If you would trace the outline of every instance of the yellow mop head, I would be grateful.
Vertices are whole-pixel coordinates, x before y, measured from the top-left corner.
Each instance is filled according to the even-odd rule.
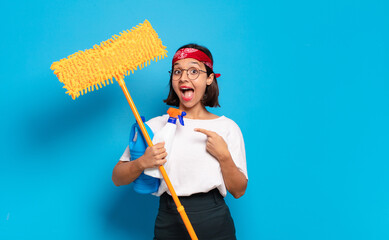
[[[120,33],[120,36],[116,35],[98,45],[94,45],[92,49],[88,49],[84,51],[79,51],[63,59],[52,64],[51,68],[57,76],[60,82],[64,83],[64,87],[69,95],[74,99],[79,96],[98,88],[107,85],[114,78],[119,81],[126,75],[140,67],[140,69],[150,64],[150,60],[156,61],[167,56],[167,52],[166,47],[162,45],[162,41],[158,37],[158,35],[146,19],[144,23],[132,28],[131,31],[127,30]]]

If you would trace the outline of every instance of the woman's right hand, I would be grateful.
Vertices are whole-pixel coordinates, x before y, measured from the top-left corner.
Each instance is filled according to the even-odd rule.
[[[165,142],[155,144],[152,147],[148,146],[143,156],[139,158],[139,163],[142,169],[143,170],[147,168],[151,168],[158,167],[164,164],[167,160],[165,159],[167,155],[166,149],[164,148]]]

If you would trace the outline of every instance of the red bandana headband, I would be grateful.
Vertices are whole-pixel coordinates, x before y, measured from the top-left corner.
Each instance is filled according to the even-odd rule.
[[[179,60],[188,58],[192,58],[204,63],[206,65],[213,70],[213,63],[211,59],[203,52],[197,49],[193,48],[182,48],[184,49],[179,49],[175,54],[173,58],[172,64]],[[221,74],[215,74],[216,79],[217,78],[221,76]]]

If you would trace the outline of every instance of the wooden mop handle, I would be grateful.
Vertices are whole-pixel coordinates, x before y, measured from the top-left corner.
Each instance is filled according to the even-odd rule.
[[[193,228],[185,211],[183,206],[181,204],[172,185],[164,167],[161,165],[159,169],[163,177],[172,196],[178,211],[183,221],[192,240],[198,240]],[[148,134],[143,122],[127,89],[124,81],[123,78],[118,78],[117,80],[123,91],[129,104],[138,124],[146,140],[146,141],[150,147],[153,146],[152,140]]]

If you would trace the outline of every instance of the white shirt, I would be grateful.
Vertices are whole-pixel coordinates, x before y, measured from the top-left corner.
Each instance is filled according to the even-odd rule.
[[[206,145],[207,137],[205,134],[194,131],[195,128],[201,128],[215,132],[220,135],[224,139],[228,146],[229,151],[236,166],[245,176],[248,180],[245,150],[243,138],[240,128],[234,121],[224,116],[218,118],[209,120],[201,120],[184,118],[184,127],[177,122],[177,128],[171,151],[168,157],[168,161],[175,162],[169,168],[167,172],[169,178],[178,196],[188,196],[196,193],[207,192],[217,187],[222,196],[226,196],[227,192],[218,160],[206,151]],[[169,116],[167,114],[151,119],[145,123],[150,127],[154,134],[160,130],[167,122]],[[158,191],[153,195],[160,196],[166,191],[171,195],[164,180],[162,178]],[[130,161],[130,155],[128,145],[120,160],[123,161]]]

